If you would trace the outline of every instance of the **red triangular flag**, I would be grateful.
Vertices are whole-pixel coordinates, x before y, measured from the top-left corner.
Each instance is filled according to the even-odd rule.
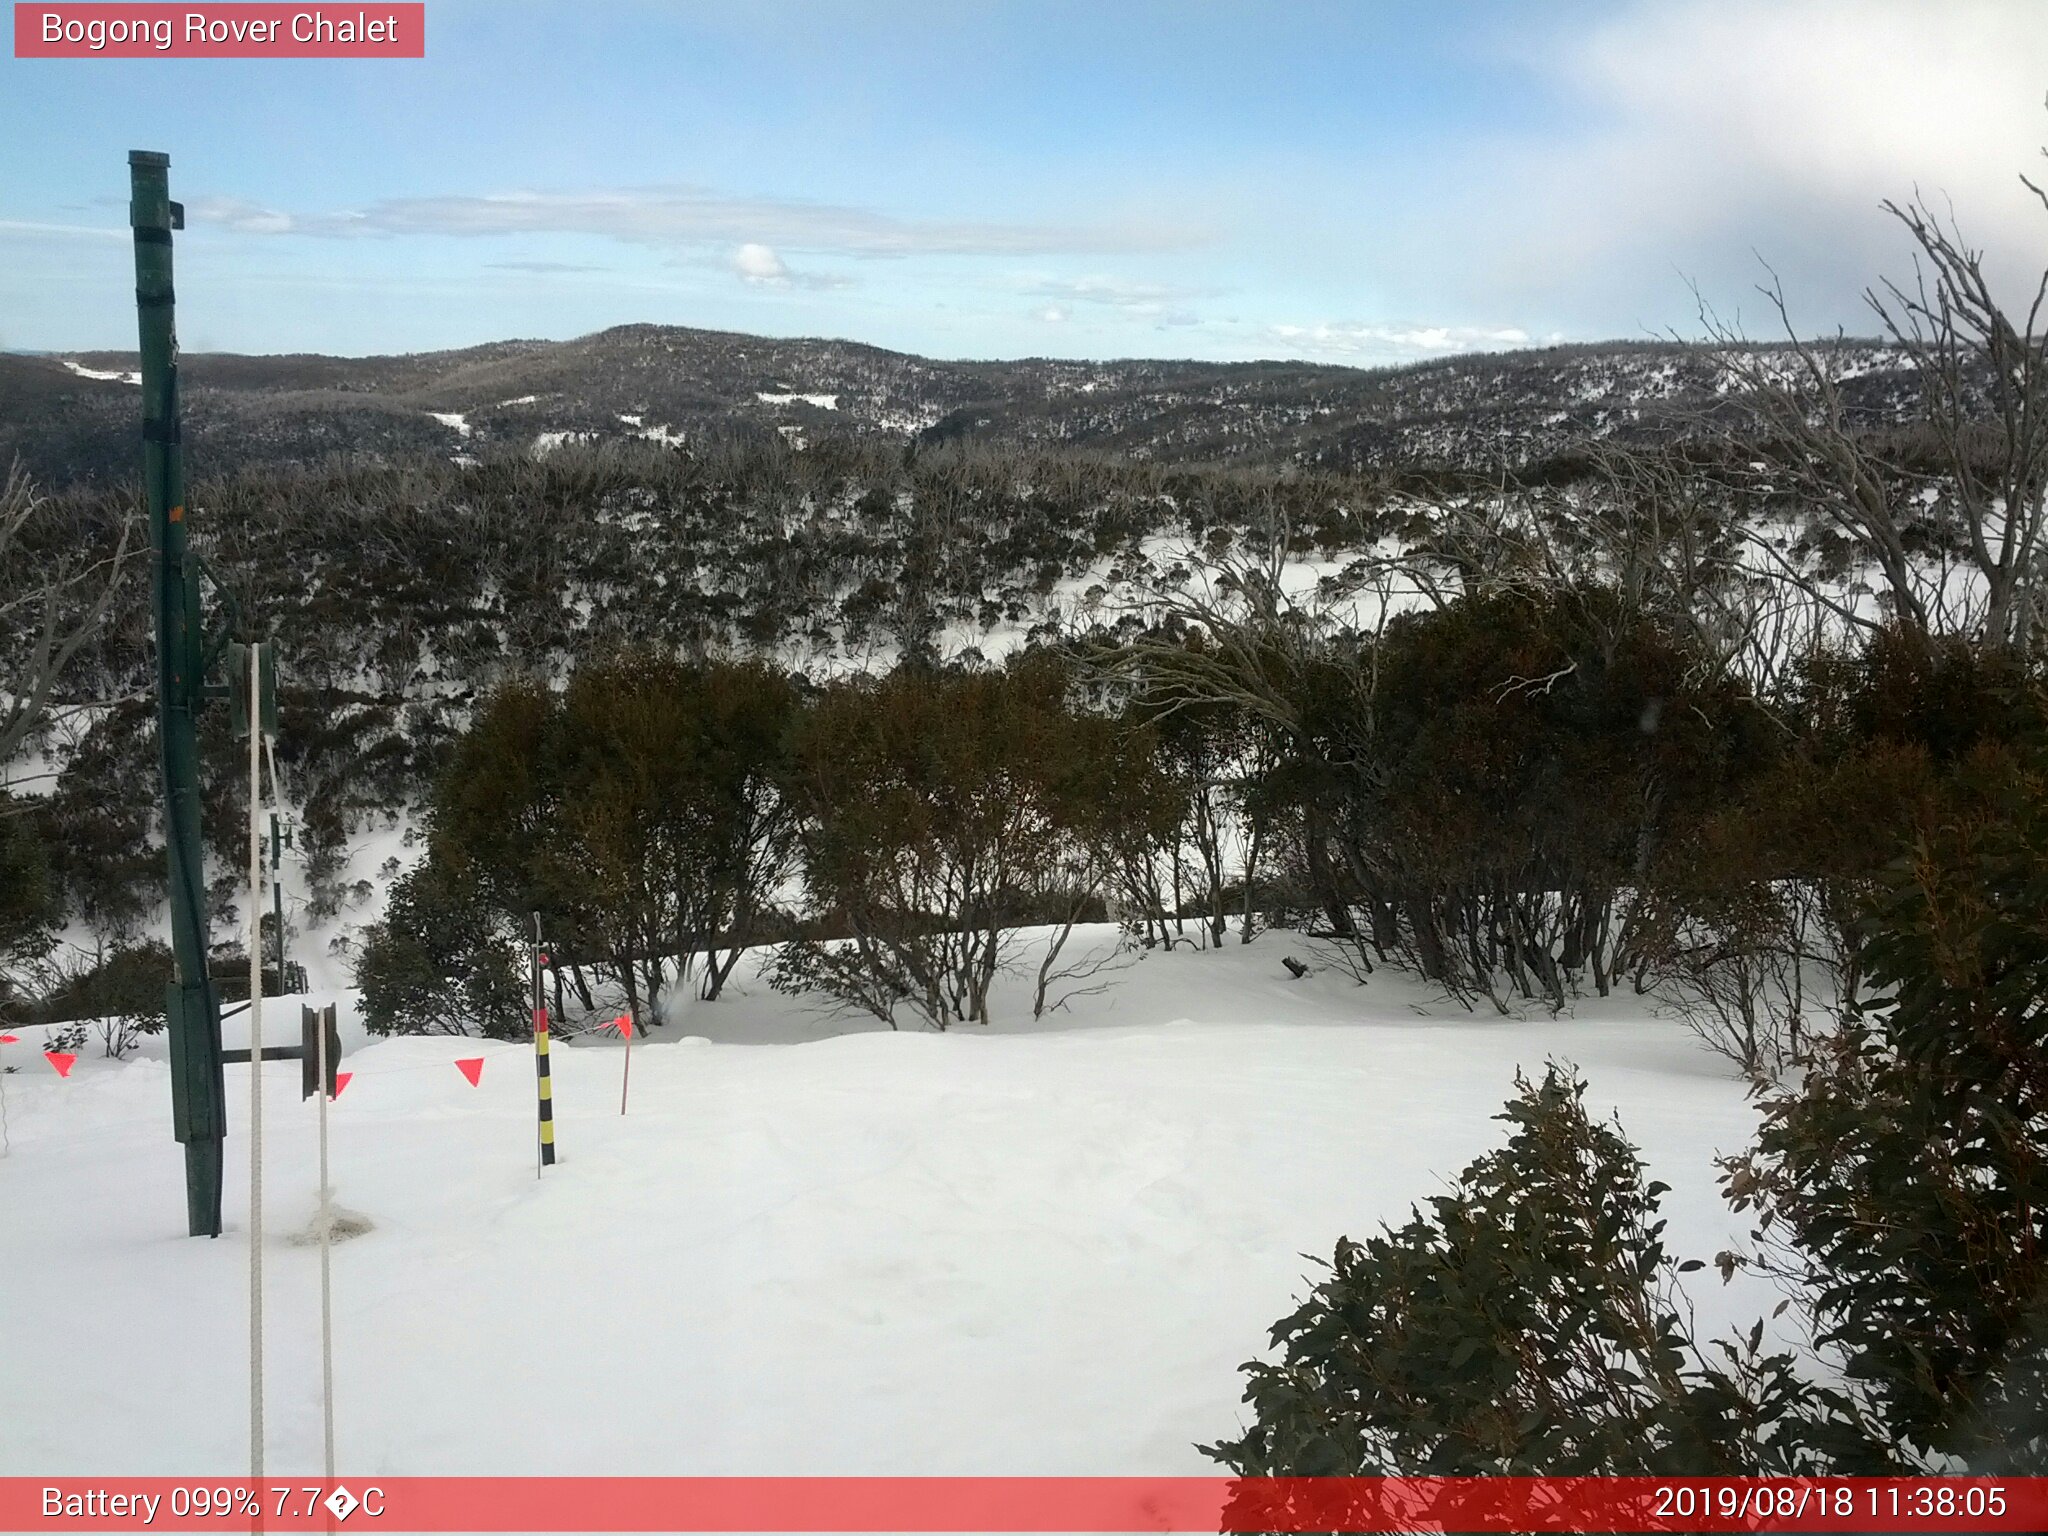
[[[19,1043],[18,1037],[12,1034],[0,1034],[0,1044],[14,1044]]]
[[[46,1058],[60,1077],[67,1077],[78,1058],[74,1053],[51,1051],[45,1051]]]
[[[630,1015],[623,1014],[614,1020],[612,1026],[622,1039],[629,1038],[632,1031],[632,1021]]]
[[[457,1059],[454,1064],[462,1073],[472,1086],[478,1086],[485,1058]]]
[[[352,1079],[353,1072],[336,1072],[334,1082],[334,1089],[332,1097],[337,1099]]]

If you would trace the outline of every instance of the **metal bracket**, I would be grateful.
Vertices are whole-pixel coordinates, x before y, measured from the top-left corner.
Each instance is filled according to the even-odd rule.
[[[247,639],[245,613],[233,589],[221,580],[202,556],[192,555],[191,562],[206,580],[222,607],[224,622],[207,640],[202,652],[201,677],[211,673],[231,643]],[[208,697],[225,697],[234,684],[207,684],[205,690]]]

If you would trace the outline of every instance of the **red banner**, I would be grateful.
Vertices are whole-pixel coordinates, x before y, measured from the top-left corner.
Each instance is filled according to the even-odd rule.
[[[1277,1531],[1787,1532],[2040,1531],[2048,1528],[2048,1478],[1988,1479],[1532,1478],[1348,1479],[889,1477],[384,1478],[304,1480],[16,1478],[0,1478],[0,1532],[50,1531],[689,1532],[1222,1532]]]
[[[116,3],[21,3],[14,5],[14,51],[16,58],[301,58],[305,57],[424,58],[424,3],[287,4],[267,3],[132,4]]]

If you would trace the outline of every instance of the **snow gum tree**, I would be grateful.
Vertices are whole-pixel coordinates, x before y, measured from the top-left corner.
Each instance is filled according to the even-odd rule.
[[[531,1031],[529,1000],[523,985],[517,927],[491,907],[475,883],[433,857],[397,879],[388,896],[385,916],[367,935],[355,970],[365,1026],[374,1034],[452,1034],[504,1039],[522,1039]]]
[[[715,999],[788,868],[792,838],[779,770],[797,695],[787,676],[758,663],[688,662],[655,648],[634,648],[586,662],[559,694],[533,680],[508,682],[487,700],[452,752],[435,797],[429,858],[477,893],[498,918],[524,935],[538,911],[557,975],[566,970],[585,1007],[596,1007],[593,981],[610,980],[637,1021],[650,1019],[667,987],[698,974],[703,997]]]
[[[772,888],[786,871],[789,823],[776,780],[795,692],[784,676],[758,664],[689,665],[660,652],[637,651],[577,671],[562,699],[549,757],[557,776],[557,808],[549,830],[563,860],[589,878],[582,930],[606,954],[637,1018],[655,1006],[671,972],[685,978],[702,955],[705,997],[716,997]]]
[[[1059,669],[1033,664],[998,673],[936,673],[908,668],[830,688],[808,711],[797,734],[790,769],[791,794],[800,813],[798,839],[812,913],[821,933],[846,936],[790,944],[778,965],[777,984],[790,991],[814,988],[895,1024],[900,1009],[937,1028],[989,1021],[989,990],[1018,942],[1017,925],[1052,920],[1056,947],[1106,877],[1108,858],[1134,801],[1147,800],[1144,760],[1114,721],[1069,710]],[[1048,974],[1041,974],[1037,1006],[1045,1008]]]
[[[17,464],[0,477],[0,590],[0,763],[6,762],[31,738],[56,700],[60,678],[84,648],[100,640],[128,568],[135,523],[132,509],[61,506],[41,498]]]
[[[120,1060],[144,1035],[158,1034],[166,1027],[165,992],[175,973],[169,948],[156,939],[134,944],[119,944],[80,953],[73,963],[56,962],[60,977],[45,995],[40,1012],[45,1021],[87,1020],[101,1039],[106,1056]]]

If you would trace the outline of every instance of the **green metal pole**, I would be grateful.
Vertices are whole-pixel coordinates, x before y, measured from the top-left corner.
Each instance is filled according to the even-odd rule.
[[[285,934],[282,916],[281,895],[281,831],[279,816],[273,811],[270,815],[270,847],[277,991],[281,994],[290,990],[286,982],[285,965],[286,961]]]
[[[144,467],[152,536],[160,735],[172,937],[176,974],[167,1001],[175,1137],[185,1148],[189,1233],[216,1237],[221,1230],[222,1164],[225,1124],[219,1000],[208,976],[197,721],[204,700],[205,636],[200,615],[199,572],[188,551],[179,419],[171,231],[182,226],[182,208],[168,199],[168,155],[134,150],[129,155],[143,407]]]

